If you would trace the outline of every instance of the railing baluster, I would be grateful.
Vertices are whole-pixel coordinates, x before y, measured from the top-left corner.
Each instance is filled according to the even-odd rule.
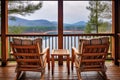
[[[64,36],[63,39],[63,46],[65,50],[66,48],[66,36]]]
[[[67,39],[68,41],[68,50],[69,48],[69,35]]]
[[[71,53],[71,49],[74,45],[74,47],[78,48],[79,44],[78,45],[79,39],[83,39],[90,38],[88,39],[103,37],[107,36],[108,37],[109,35],[110,38],[110,42],[112,42],[111,38],[113,35],[108,34],[108,35],[104,35],[98,34],[100,35],[96,35],[92,34],[94,35],[87,34],[89,35],[85,35],[79,34],[81,35],[77,34],[79,35],[74,35],[68,34],[70,35],[64,35],[63,38],[63,48],[66,49],[68,49]],[[19,35],[21,36],[17,35],[8,35],[9,39],[9,41],[13,41],[12,40],[13,37],[26,38],[34,38],[32,39],[37,38],[39,38],[40,37],[44,39],[43,42],[43,48],[48,47],[50,48],[50,54],[52,51],[52,49],[58,49],[58,36],[56,35],[51,35],[53,36],[49,35],[51,36],[47,35],[43,36],[45,35],[29,35],[31,36],[27,35]],[[110,45],[109,52],[107,58],[110,59],[111,59],[111,47]],[[10,59],[13,58],[9,53],[9,57]],[[111,43],[110,44],[111,46]]]
[[[52,50],[53,48],[53,36],[52,38]]]
[[[45,35],[45,47],[47,47],[47,37]]]
[[[65,36],[65,40],[66,42],[65,45],[67,50],[68,46],[67,48],[68,45],[67,46],[68,43],[68,42],[67,38],[69,37]]]
[[[71,38],[71,47],[72,49],[73,42],[72,35]]]
[[[55,49],[57,49],[57,38],[55,36]]]

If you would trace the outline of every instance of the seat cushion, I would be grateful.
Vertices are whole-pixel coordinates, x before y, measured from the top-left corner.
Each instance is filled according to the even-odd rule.
[[[42,51],[42,38],[30,39],[32,38],[13,38],[13,43],[17,45],[34,45],[38,43],[39,43],[40,51],[41,53]]]

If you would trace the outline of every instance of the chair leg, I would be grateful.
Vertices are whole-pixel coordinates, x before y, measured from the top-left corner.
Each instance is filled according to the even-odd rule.
[[[82,80],[81,73],[81,71],[77,68],[76,67],[77,77],[78,75],[78,80]]]
[[[44,70],[41,72],[41,76],[40,80],[44,80],[44,75],[45,71]]]
[[[18,71],[16,75],[16,80],[18,80],[22,71]]]
[[[104,80],[110,80],[106,78],[108,77],[107,76],[105,71],[100,71],[99,73]]]
[[[107,77],[106,72],[102,71],[102,75],[103,73],[104,80],[108,80]]]

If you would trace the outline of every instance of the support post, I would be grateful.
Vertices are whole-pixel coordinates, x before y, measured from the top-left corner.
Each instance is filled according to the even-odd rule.
[[[8,1],[6,0],[1,0],[1,30],[2,28],[1,33],[1,41],[2,45],[1,43],[2,55],[1,53],[2,60],[2,64],[0,65],[5,66],[7,65],[8,53],[8,39],[6,35],[7,35],[8,29]]]
[[[63,0],[58,0],[58,17],[59,15],[58,20],[58,49],[63,49]],[[57,64],[62,65],[63,65],[63,56],[59,56],[58,59],[59,63]]]

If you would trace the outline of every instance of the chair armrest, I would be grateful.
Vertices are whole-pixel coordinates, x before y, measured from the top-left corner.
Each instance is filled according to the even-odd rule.
[[[79,51],[74,47],[72,47],[73,51],[74,51],[74,55],[81,56],[83,54],[79,53]]]
[[[40,54],[40,56],[44,57],[43,58],[43,60],[47,59],[49,54],[49,48],[45,48]]]
[[[79,52],[75,47],[72,47],[74,57],[75,61],[74,59],[75,63],[75,65],[78,69],[80,66],[80,58],[82,54],[80,53]]]
[[[48,47],[44,49],[41,54],[45,56],[43,56],[43,60],[46,61],[47,61],[48,65],[48,70],[50,70],[50,56],[49,47]],[[45,54],[46,55],[44,55],[44,54]],[[46,64],[46,63],[45,62],[45,64]]]
[[[49,48],[45,48],[40,54],[40,56],[44,57],[43,58],[43,60],[47,60],[49,55]]]
[[[46,67],[46,64],[48,60],[49,52],[49,48],[46,48],[39,54],[42,59],[42,67]]]
[[[49,49],[48,47],[44,49],[40,54],[41,55],[48,54],[46,53],[50,50]]]

